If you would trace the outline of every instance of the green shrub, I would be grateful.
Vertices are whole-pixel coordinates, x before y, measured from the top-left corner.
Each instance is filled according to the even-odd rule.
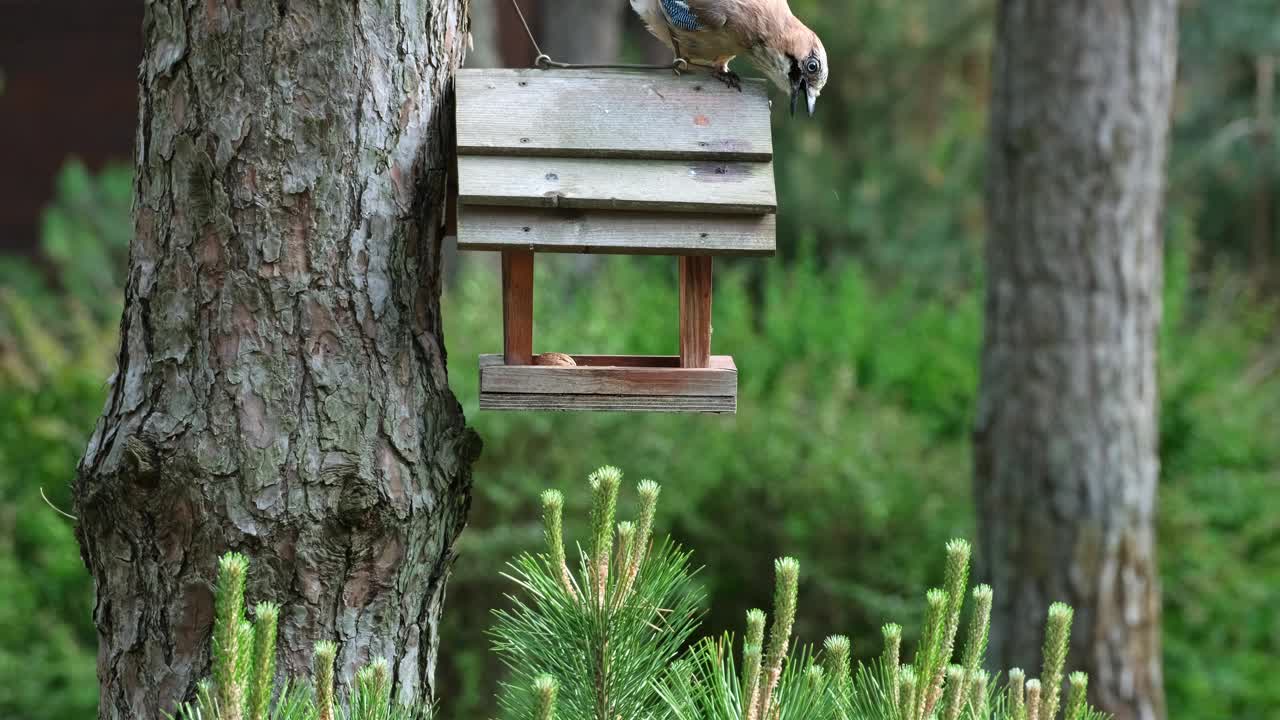
[[[998,692],[983,667],[993,598],[990,586],[973,588],[974,606],[961,653],[960,622],[967,594],[971,548],[964,540],[947,542],[943,587],[928,591],[923,636],[910,664],[902,664],[901,627],[884,626],[885,646],[876,662],[852,664],[849,638],[829,635],[820,652],[794,640],[799,603],[800,562],[790,557],[775,560],[771,617],[758,608],[748,611],[740,665],[735,658],[739,648],[730,634],[705,638],[683,653],[681,647],[698,626],[697,597],[689,571],[690,555],[651,535],[660,486],[646,479],[636,486],[641,505],[637,521],[614,523],[622,473],[606,466],[590,476],[590,532],[575,573],[570,570],[563,531],[564,495],[554,489],[542,493],[543,553],[521,554],[511,566],[513,610],[497,612],[493,643],[515,681],[503,686],[502,705],[508,720],[600,720],[618,718],[654,720],[1057,720],[1060,708],[1066,720],[1094,720],[1101,717],[1085,701],[1087,679],[1083,673],[1072,674],[1065,704],[1061,695],[1073,610],[1060,602],[1050,607],[1046,626],[1041,681],[1011,670],[1007,687]]]
[[[97,639],[92,625],[93,587],[80,557],[71,521],[52,510],[41,493],[57,508],[71,508],[70,488],[80,454],[106,397],[105,381],[113,369],[122,294],[123,264],[129,228],[130,172],[115,168],[93,178],[79,163],[71,162],[58,177],[59,199],[44,213],[40,266],[24,258],[0,257],[0,453],[0,587],[4,588],[4,601],[0,603],[0,717],[52,720],[93,716],[97,703],[95,660]]]
[[[860,656],[878,643],[880,618],[891,615],[919,628],[921,618],[910,598],[940,567],[917,550],[972,531],[968,417],[974,399],[981,316],[978,297],[972,291],[944,299],[904,286],[884,287],[849,263],[822,267],[805,255],[792,264],[767,263],[756,280],[752,264],[723,266],[717,276],[714,349],[733,354],[742,374],[737,417],[478,413],[475,356],[502,347],[496,275],[480,264],[466,266],[445,301],[451,382],[487,445],[477,468],[471,527],[464,535],[445,622],[445,646],[455,648],[443,685],[460,689],[443,710],[454,718],[482,713],[496,668],[478,652],[481,627],[501,587],[484,569],[538,535],[539,527],[523,520],[542,477],[572,479],[577,465],[613,460],[667,477],[674,498],[662,528],[709,560],[712,570],[699,576],[708,597],[708,628],[735,628],[744,608],[769,600],[754,580],[767,559],[789,552],[815,570],[804,579],[808,611],[799,621],[802,634],[837,626],[849,633]],[[1265,307],[1244,301],[1230,274],[1206,282],[1190,272],[1185,238],[1170,253],[1161,364],[1162,427],[1161,537],[1172,538],[1160,552],[1166,593],[1166,680],[1172,708],[1280,708],[1264,670],[1277,652],[1279,613],[1261,599],[1280,582],[1272,570],[1280,541],[1260,499],[1273,494],[1280,458],[1269,424],[1280,411],[1280,382]],[[535,300],[535,344],[539,351],[673,354],[676,350],[675,262],[668,259],[604,259],[587,281],[572,278],[571,260],[540,257]],[[1212,647],[1220,662],[1206,670],[1195,648]],[[1174,237],[1189,237],[1190,227],[1177,226]]]
[[[432,720],[432,707],[426,703],[404,705],[393,701],[391,668],[386,658],[378,658],[358,669],[348,691],[342,693],[335,682],[336,643],[324,641],[315,644],[311,678],[290,678],[278,683],[276,673],[277,635],[280,607],[270,602],[255,605],[252,621],[246,616],[245,593],[249,569],[249,559],[238,553],[227,553],[220,558],[217,570],[214,622],[211,639],[212,675],[199,683],[196,701],[181,705],[175,720]]]

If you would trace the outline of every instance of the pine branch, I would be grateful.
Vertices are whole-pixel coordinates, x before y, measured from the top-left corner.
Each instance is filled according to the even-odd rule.
[[[1042,675],[1044,686],[1044,696],[1041,717],[1045,720],[1055,720],[1058,708],[1067,653],[1069,647],[1073,612],[1072,608],[1062,603],[1054,603],[1049,607],[1044,647]]]
[[[261,603],[255,609],[255,616],[253,660],[253,674],[249,692],[249,720],[268,720],[275,682],[275,655],[279,607],[271,603]]]
[[[511,672],[511,680],[503,686],[499,699],[504,717],[521,720],[537,716],[536,698],[529,690],[540,676],[551,675],[557,681],[556,710],[558,717],[577,719],[656,718],[663,706],[652,681],[662,676],[697,626],[701,596],[692,582],[687,554],[667,540],[642,553],[639,548],[652,542],[647,539],[658,491],[655,483],[642,483],[641,521],[614,523],[620,472],[606,467],[591,476],[591,538],[585,551],[581,550],[578,577],[568,573],[562,552],[560,509],[564,501],[556,494],[544,494],[543,506],[549,551],[538,555],[522,555],[512,562],[506,576],[516,584],[518,591],[510,595],[511,609],[498,612],[492,634],[495,649]],[[642,558],[634,576],[629,573],[637,558]]]
[[[774,703],[774,694],[780,681],[790,642],[791,633],[795,618],[798,593],[799,563],[793,558],[781,558],[775,562],[775,577],[774,620],[770,629],[769,642],[761,684],[760,695],[755,712],[749,717],[760,720],[771,720]]]
[[[532,688],[536,709],[533,720],[555,720],[556,714],[556,697],[559,685],[551,675],[542,675],[535,679]]]
[[[1039,679],[1031,679],[1026,681],[1025,687],[1026,693],[1026,711],[1028,720],[1040,720],[1041,700],[1042,688]]]
[[[851,642],[847,636],[829,636],[824,642],[823,660],[828,676],[834,690],[841,694],[845,694],[849,691],[852,678],[850,670]]]
[[[975,587],[972,593],[975,603],[975,609],[970,621],[969,631],[962,663],[965,670],[965,681],[966,685],[964,689],[967,693],[969,683],[973,682],[981,665],[988,644],[991,612],[993,603],[993,592],[991,587],[985,584]]]
[[[1085,717],[1087,706],[1086,702],[1088,682],[1088,676],[1082,672],[1074,672],[1069,677],[1070,686],[1065,716],[1065,720],[1081,720]]]
[[[750,720],[759,701],[761,672],[763,661],[763,648],[765,628],[767,617],[763,610],[753,609],[747,612],[747,631],[744,639],[743,660],[742,696],[744,701],[740,717],[744,720]]]
[[[940,639],[938,656],[934,658],[931,685],[921,714],[922,718],[931,717],[934,709],[941,698],[945,673],[953,658],[955,642],[967,587],[971,549],[969,543],[960,539],[953,539],[946,544],[947,560],[944,585],[947,598],[947,606],[945,616],[945,628]]]
[[[881,666],[885,675],[885,685],[892,701],[893,718],[905,717],[901,701],[900,676],[900,657],[902,634],[902,629],[899,625],[890,623],[883,626],[882,633],[885,642],[881,660]]]
[[[1007,706],[1009,710],[1011,720],[1026,720],[1025,681],[1025,672],[1020,668],[1012,668],[1008,674],[1009,679],[1007,691],[1008,697]]]
[[[609,578],[609,565],[613,539],[614,521],[616,513],[617,497],[622,475],[616,467],[606,466],[593,473],[588,480],[593,494],[591,516],[592,538],[591,552],[592,564],[592,586],[594,594],[594,603],[601,608],[605,608]]]
[[[926,595],[927,604],[924,631],[913,665],[915,687],[913,692],[909,697],[908,720],[924,720],[926,707],[932,687],[937,665],[941,664],[944,646],[949,600],[947,592],[939,588],[933,588]]]
[[[947,670],[945,683],[944,708],[944,720],[958,720],[965,703],[966,670],[961,666],[951,665]]]
[[[219,720],[240,720],[243,712],[243,676],[241,662],[244,652],[241,648],[245,590],[248,567],[248,558],[238,553],[230,553],[220,558],[217,585],[215,593],[215,620],[213,644],[213,680],[215,691],[215,701],[219,711]]]
[[[544,535],[552,567],[558,571],[561,584],[565,593],[574,599],[578,599],[578,593],[567,564],[563,540],[562,522],[563,496],[559,491],[547,490],[541,496],[544,524]]]
[[[334,667],[337,649],[334,643],[326,641],[321,641],[316,644],[313,656],[313,660],[315,687],[315,703],[318,713],[318,720],[335,720],[334,713]]]

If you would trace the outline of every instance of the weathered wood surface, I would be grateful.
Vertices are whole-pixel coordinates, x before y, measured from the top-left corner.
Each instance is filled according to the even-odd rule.
[[[765,83],[757,80],[744,80],[741,94],[700,72],[676,76],[669,72],[582,71],[530,70],[462,70],[457,77],[457,147],[460,155],[482,155],[694,159],[769,161],[772,156],[770,104]]]
[[[512,365],[530,365],[533,359],[533,304],[534,254],[529,251],[510,250],[502,253],[502,274],[504,351],[505,363]]]
[[[590,395],[549,395],[482,393],[480,397],[480,410],[538,411],[602,411],[731,414],[736,413],[737,405],[736,397],[624,396]]]
[[[501,355],[482,355],[479,359],[481,388],[480,408],[491,410],[603,410],[669,412],[731,413],[736,411],[738,369],[730,356],[712,356],[707,369],[680,368],[678,356],[573,356],[578,367],[511,366],[505,364]]]
[[[471,156],[459,158],[459,201],[464,205],[633,210],[759,214],[777,212],[772,163],[682,160],[590,159],[583,158]]]
[[[629,367],[652,368],[679,368],[679,357],[670,355],[655,356],[637,355],[570,355],[579,367]],[[714,369],[738,371],[732,356],[723,355],[711,356],[709,367]],[[479,356],[479,367],[484,368],[504,365],[503,355],[498,354],[484,354]]]
[[[734,394],[737,384],[735,371],[709,368],[682,368],[504,365],[481,368],[481,392],[547,394],[698,396],[725,396]]]
[[[683,368],[707,368],[711,357],[713,258],[706,256],[687,257],[679,257],[679,333],[680,363]]]
[[[774,254],[776,246],[776,216],[718,215],[701,213],[669,214],[646,212],[480,207],[462,207],[458,233],[458,247],[463,250],[490,250],[523,249],[543,252],[674,255],[719,255],[766,256]]]

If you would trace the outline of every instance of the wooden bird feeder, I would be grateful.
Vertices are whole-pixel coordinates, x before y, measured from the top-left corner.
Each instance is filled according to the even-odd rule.
[[[712,257],[719,255],[773,255],[776,241],[776,211],[769,101],[763,82],[744,81],[742,93],[702,74],[565,70],[461,70],[457,82],[457,232],[459,249],[502,252],[504,354],[480,356],[480,408],[498,410],[602,410],[734,413],[737,405],[737,369],[729,355],[711,355]],[[679,258],[680,355],[665,357],[575,355],[571,357],[533,354],[533,258],[538,252],[673,255]]]

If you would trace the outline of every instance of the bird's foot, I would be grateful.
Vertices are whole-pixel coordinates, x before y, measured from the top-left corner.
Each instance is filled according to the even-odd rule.
[[[717,68],[712,71],[712,76],[721,81],[729,88],[738,90],[740,93],[742,90],[742,85],[740,76],[735,72],[726,68]]]
[[[685,59],[677,56],[672,63],[672,68],[673,72],[677,77],[680,76],[689,69],[690,63]]]

